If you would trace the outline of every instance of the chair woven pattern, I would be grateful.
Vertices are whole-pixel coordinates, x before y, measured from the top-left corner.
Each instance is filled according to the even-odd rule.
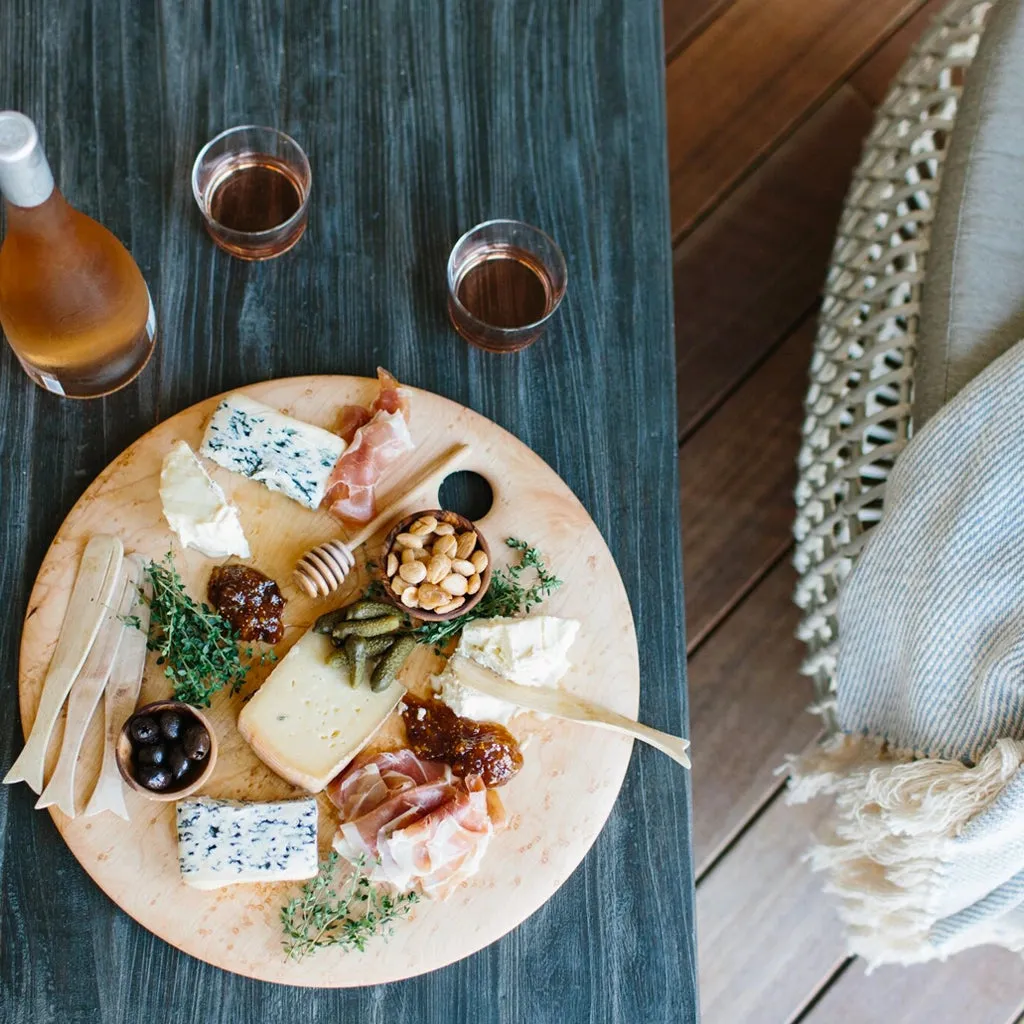
[[[803,614],[797,635],[809,648],[801,670],[814,681],[814,711],[822,715],[829,731],[835,730],[835,677],[838,640],[836,615],[837,595],[872,527],[880,518],[886,482],[894,460],[910,438],[914,355],[917,338],[920,300],[935,206],[949,137],[957,111],[965,71],[974,58],[991,2],[955,0],[937,16],[907,59],[878,111],[846,199],[827,276],[812,360],[798,465],[795,565],[800,576],[794,597]]]

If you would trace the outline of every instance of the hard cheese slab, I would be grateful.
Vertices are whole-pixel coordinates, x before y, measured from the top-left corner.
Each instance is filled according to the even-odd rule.
[[[131,823],[106,815],[71,820],[52,810],[56,825],[76,858],[111,898],[146,928],[186,952],[227,970],[269,981],[309,986],[344,987],[390,982],[437,968],[473,953],[512,929],[544,903],[570,875],[600,831],[618,794],[631,751],[631,740],[564,722],[525,715],[513,720],[512,730],[524,746],[525,768],[501,793],[511,823],[491,844],[480,872],[446,902],[423,901],[387,942],[377,941],[363,954],[326,949],[297,963],[284,960],[279,908],[296,890],[296,883],[239,885],[207,892],[184,886],[179,873],[174,803],[153,803],[126,792]],[[485,476],[495,496],[492,508],[478,524],[501,562],[504,538],[517,535],[536,545],[565,584],[544,604],[543,611],[582,622],[565,687],[635,718],[639,699],[638,653],[629,604],[615,564],[594,522],[557,474],[516,438],[485,418],[440,396],[412,388],[411,428],[418,448],[390,471],[377,491],[381,503],[403,492],[402,482],[457,441],[474,447],[463,467]],[[43,562],[30,599],[22,640],[19,684],[22,725],[27,734],[36,712],[43,681],[69,597],[79,556],[92,533],[118,533],[127,550],[157,560],[170,551],[193,596],[203,595],[213,561],[180,547],[163,520],[158,492],[161,460],[179,438],[197,448],[219,396],[185,410],[148,433],[106,468],[71,511]],[[212,465],[210,473],[237,505],[253,553],[248,562],[279,581],[288,600],[282,655],[320,612],[353,599],[367,580],[354,572],[337,598],[313,602],[290,585],[291,570],[306,549],[343,533],[327,513],[304,510],[285,496]],[[213,798],[270,801],[304,795],[269,770],[239,736],[235,724],[243,700],[271,669],[254,668],[242,695],[217,695],[210,714],[220,745],[216,771],[202,794]],[[243,389],[247,395],[308,422],[330,428],[345,403],[369,404],[377,383],[361,378],[322,376],[263,382]],[[84,744],[78,778],[80,808],[99,770],[102,736],[97,717]],[[326,798],[319,796],[319,855],[327,854],[338,819]],[[167,697],[168,683],[150,657],[140,702]],[[420,680],[439,663],[422,647],[411,657],[402,678]],[[411,496],[406,511],[438,506],[437,488]],[[399,734],[393,723],[379,738],[382,745]],[[384,531],[367,548],[374,556]]]

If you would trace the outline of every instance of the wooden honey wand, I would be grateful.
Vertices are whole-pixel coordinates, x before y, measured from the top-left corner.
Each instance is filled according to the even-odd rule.
[[[471,450],[469,445],[459,444],[450,448],[426,466],[402,495],[395,499],[347,541],[332,540],[313,548],[299,560],[293,574],[293,581],[302,592],[313,598],[325,597],[340,588],[345,578],[355,565],[355,550],[395,516],[397,511],[408,504],[411,497],[428,485],[447,475],[463,461]]]

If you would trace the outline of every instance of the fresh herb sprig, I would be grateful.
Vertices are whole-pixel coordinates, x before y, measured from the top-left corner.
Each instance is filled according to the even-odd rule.
[[[281,910],[281,920],[284,932],[283,946],[288,959],[297,961],[327,946],[338,946],[345,951],[357,950],[363,953],[369,940],[377,936],[389,937],[392,933],[394,921],[406,916],[420,898],[415,892],[395,894],[372,883],[364,870],[364,859],[357,863],[340,896],[336,893],[334,878],[338,854],[333,851],[320,863],[318,875],[302,886],[300,896],[291,899]]]
[[[158,654],[157,664],[165,666],[164,673],[173,683],[175,699],[197,706],[210,707],[212,694],[226,687],[235,693],[243,686],[249,666],[242,661],[241,654],[254,658],[252,648],[239,650],[237,632],[229,621],[205,604],[196,602],[189,596],[168,552],[162,562],[148,562],[144,572],[152,587],[148,648]],[[273,661],[273,653],[269,652],[261,657]]]
[[[420,643],[431,644],[440,649],[471,621],[484,618],[509,617],[519,614],[527,614],[557,588],[562,585],[562,581],[547,569],[538,550],[522,540],[510,537],[505,540],[508,547],[519,553],[519,559],[505,568],[494,571],[488,590],[478,604],[463,614],[446,621],[425,623],[415,631]],[[522,577],[529,569],[535,573],[535,579],[527,586]]]

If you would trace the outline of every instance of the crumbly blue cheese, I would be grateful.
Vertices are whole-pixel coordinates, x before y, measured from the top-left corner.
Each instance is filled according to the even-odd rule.
[[[219,404],[206,430],[200,453],[225,468],[261,483],[312,509],[317,509],[323,499],[331,472],[347,446],[342,438],[328,431],[292,418],[240,393],[232,393]]]
[[[177,804],[177,823],[180,872],[185,883],[198,889],[212,889],[235,883],[273,882],[308,879],[318,871],[317,836],[317,804],[312,798],[271,803],[241,802],[200,797],[181,800]]]

